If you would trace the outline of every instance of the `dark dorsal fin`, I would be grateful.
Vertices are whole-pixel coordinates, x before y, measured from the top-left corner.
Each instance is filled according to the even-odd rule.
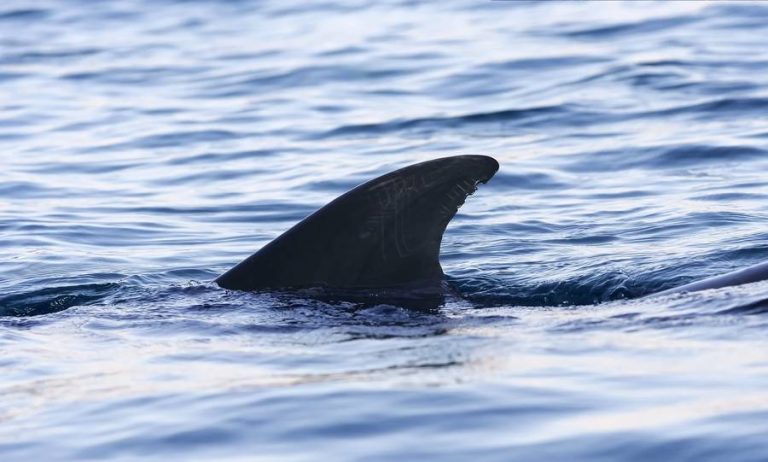
[[[432,160],[409,166],[364,183],[334,200],[299,223],[215,280],[222,288],[246,290],[311,287],[348,288],[379,288],[439,283],[443,275],[439,260],[440,245],[445,228],[467,196],[475,190],[478,183],[486,183],[498,169],[498,164],[491,156],[465,155]]]

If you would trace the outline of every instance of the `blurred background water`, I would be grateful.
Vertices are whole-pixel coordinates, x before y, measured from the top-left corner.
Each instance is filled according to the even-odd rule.
[[[768,284],[759,284],[656,299],[633,298],[768,259],[768,79],[768,2],[542,2],[473,0],[444,2],[149,1],[5,0],[0,12],[0,460],[14,460],[367,460],[629,460],[763,461],[768,459]],[[294,294],[250,294],[220,290],[211,280],[321,205],[361,182],[416,161],[469,152],[493,155],[502,164],[498,175],[469,199],[445,233],[441,263],[459,294],[434,311],[323,302]]]

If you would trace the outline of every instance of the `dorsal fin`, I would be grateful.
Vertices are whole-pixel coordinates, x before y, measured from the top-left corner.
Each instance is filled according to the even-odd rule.
[[[477,184],[486,182],[498,171],[498,164],[491,156],[465,155],[437,159],[409,166],[382,176],[361,185],[334,200],[311,215],[218,278],[216,282],[223,288],[245,290],[311,287],[346,288],[377,288],[440,283],[443,273],[439,261],[440,245],[445,228],[467,196],[476,190]]]

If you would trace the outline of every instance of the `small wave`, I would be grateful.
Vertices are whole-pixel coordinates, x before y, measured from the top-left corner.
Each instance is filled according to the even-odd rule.
[[[344,125],[323,133],[320,137],[329,137],[353,135],[373,135],[400,131],[417,130],[436,131],[460,128],[469,125],[511,122],[525,122],[529,124],[550,124],[565,123],[569,125],[576,125],[589,118],[590,112],[573,107],[558,105],[556,106],[545,106],[522,109],[510,109],[497,111],[465,114],[456,116],[436,117],[426,117],[367,124]]]
[[[208,166],[214,164],[236,161],[246,159],[262,159],[266,157],[271,157],[279,153],[275,150],[269,149],[259,149],[257,150],[248,150],[232,152],[210,152],[194,155],[185,154],[165,160],[164,164],[171,166],[184,165],[197,165]]]
[[[684,106],[680,106],[662,110],[644,113],[643,115],[652,117],[669,115],[692,114],[707,119],[718,118],[727,113],[742,116],[750,115],[756,113],[763,115],[768,105],[768,98],[762,97],[735,97],[731,98],[725,98]]]
[[[759,300],[723,310],[719,312],[719,314],[730,315],[761,315],[768,314],[768,298],[764,298]]]
[[[754,201],[758,200],[763,201],[768,198],[768,194],[760,193],[734,192],[726,193],[708,194],[696,196],[693,196],[689,199],[696,200],[719,202],[725,202],[729,201],[733,202],[740,201]]]
[[[10,197],[18,199],[36,199],[43,198],[60,197],[62,193],[61,189],[48,187],[43,185],[39,182],[21,181],[5,181],[0,184],[0,197]]]
[[[15,80],[27,78],[33,74],[26,72],[0,72],[0,82],[10,81]]]
[[[20,21],[41,20],[47,18],[50,14],[47,10],[30,8],[28,9],[20,9],[0,12],[0,21]]]
[[[494,176],[492,186],[495,187],[506,187],[538,191],[542,191],[566,188],[570,183],[562,179],[558,179],[559,175],[554,172],[531,172],[527,171],[519,173],[512,173],[501,171]]]
[[[100,68],[96,70],[69,72],[60,76],[61,80],[80,83],[119,85],[158,85],[176,80],[185,80],[209,69],[203,66],[191,67],[177,65],[172,67],[143,67],[137,66],[125,68]]]
[[[84,153],[101,153],[112,150],[143,149],[154,149],[171,148],[185,146],[189,146],[200,143],[208,143],[238,139],[246,137],[246,134],[235,132],[228,130],[212,130],[176,131],[145,136],[129,141],[91,147],[83,150]]]
[[[249,72],[242,75],[219,77],[208,79],[208,83],[201,88],[200,97],[217,98],[227,98],[248,95],[252,95],[254,91],[262,92],[272,90],[296,89],[309,86],[314,87],[336,83],[341,83],[347,85],[354,82],[374,82],[380,80],[388,80],[405,75],[414,73],[419,70],[413,66],[396,68],[383,68],[338,65],[326,66],[319,65],[302,67],[278,72],[265,71],[261,72]]]
[[[760,148],[747,146],[722,146],[698,144],[681,145],[677,144],[642,148],[635,148],[629,147],[625,149],[592,152],[579,155],[579,159],[570,163],[570,168],[579,171],[615,171],[631,169],[662,169],[688,167],[711,163],[719,164],[765,158],[768,151]],[[599,158],[599,162],[594,161]]]
[[[115,292],[120,286],[116,283],[96,283],[92,284],[83,284],[68,286],[50,287],[23,293],[10,295],[0,298],[0,316],[13,316],[18,317],[35,316],[59,312],[75,306],[84,305],[98,301]]]
[[[503,280],[490,276],[463,278],[448,278],[465,299],[478,306],[485,307],[516,306],[538,307],[575,306],[593,305],[609,301],[638,297],[648,292],[640,283],[633,280],[624,272],[615,270],[587,275],[567,276],[562,279],[545,281],[523,281]]]
[[[695,16],[677,16],[675,17],[667,17],[605,26],[585,28],[562,32],[561,35],[572,38],[597,39],[634,37],[633,36],[675,29],[679,27],[701,21],[701,17]]]
[[[29,51],[20,53],[6,54],[0,57],[0,63],[7,64],[15,64],[42,63],[48,61],[67,61],[92,56],[101,53],[103,50],[96,48],[82,48],[80,49],[65,49],[54,51]]]

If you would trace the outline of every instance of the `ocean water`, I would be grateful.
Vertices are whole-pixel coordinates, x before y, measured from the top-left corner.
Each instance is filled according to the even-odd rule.
[[[768,260],[768,2],[541,2],[473,0],[442,2],[157,1],[5,0],[0,9],[0,460],[223,460],[768,461],[768,282],[654,299],[642,295]],[[245,293],[222,290],[210,281],[316,209],[361,182],[416,161],[471,152],[492,155],[502,164],[495,178],[468,199],[445,233],[441,261],[456,294],[434,310],[315,300],[299,293]]]

